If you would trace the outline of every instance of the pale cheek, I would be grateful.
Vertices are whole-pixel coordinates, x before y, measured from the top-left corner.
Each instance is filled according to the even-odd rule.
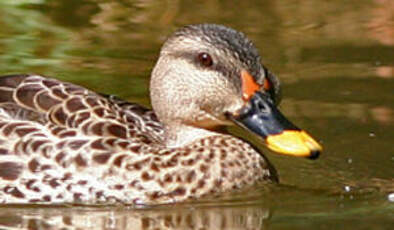
[[[227,112],[234,114],[238,112],[245,104],[245,102],[239,97],[235,97],[237,98],[233,98],[233,99],[230,104],[229,102],[224,110]]]
[[[218,122],[219,122],[216,117],[212,116],[212,115],[201,111],[200,114],[199,112],[195,118],[196,121],[200,123],[213,124],[217,123]]]

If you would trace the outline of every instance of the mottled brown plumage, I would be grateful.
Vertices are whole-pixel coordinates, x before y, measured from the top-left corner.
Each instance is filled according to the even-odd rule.
[[[56,203],[60,202],[83,203],[121,202],[132,204],[152,204],[178,202],[208,194],[220,193],[266,181],[277,181],[276,172],[262,154],[248,143],[233,136],[214,131],[217,127],[230,123],[224,113],[236,113],[245,103],[242,97],[239,73],[242,69],[248,70],[259,84],[263,84],[265,78],[274,76],[266,76],[258,54],[252,43],[240,33],[225,27],[214,25],[198,25],[182,28],[165,43],[151,77],[151,95],[154,112],[139,105],[110,96],[103,96],[76,85],[37,75],[13,75],[0,78],[0,203]],[[209,53],[215,68],[208,69],[200,65],[194,57],[201,52]],[[275,90],[269,93],[276,97],[277,85],[275,80]]]

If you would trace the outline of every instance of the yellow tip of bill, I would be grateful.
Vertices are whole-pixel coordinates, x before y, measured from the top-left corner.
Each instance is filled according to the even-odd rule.
[[[313,155],[319,154],[322,150],[321,145],[314,140],[311,136],[304,131],[292,130],[286,130],[279,134],[268,136],[266,139],[267,147],[274,151],[282,154],[300,157],[317,157]]]

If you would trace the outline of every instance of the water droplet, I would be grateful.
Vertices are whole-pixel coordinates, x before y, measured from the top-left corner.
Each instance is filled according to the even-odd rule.
[[[387,199],[391,202],[394,202],[394,193],[390,193],[387,197],[389,198]]]
[[[348,164],[352,164],[353,161],[352,158],[348,158],[347,161]]]
[[[369,133],[369,137],[375,137],[376,136],[375,133],[371,132]]]
[[[343,187],[345,188],[344,189],[346,192],[350,192],[351,191],[351,187],[347,185]]]

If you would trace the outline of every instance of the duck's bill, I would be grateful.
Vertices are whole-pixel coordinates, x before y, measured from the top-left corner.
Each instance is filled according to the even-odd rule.
[[[276,152],[287,155],[302,157],[307,157],[312,159],[316,159],[322,150],[322,147],[309,135],[304,131],[297,127],[284,117],[284,116],[276,107],[269,96],[257,91],[248,101],[238,114],[229,116],[231,120],[240,126],[256,134],[264,139],[267,147]]]

